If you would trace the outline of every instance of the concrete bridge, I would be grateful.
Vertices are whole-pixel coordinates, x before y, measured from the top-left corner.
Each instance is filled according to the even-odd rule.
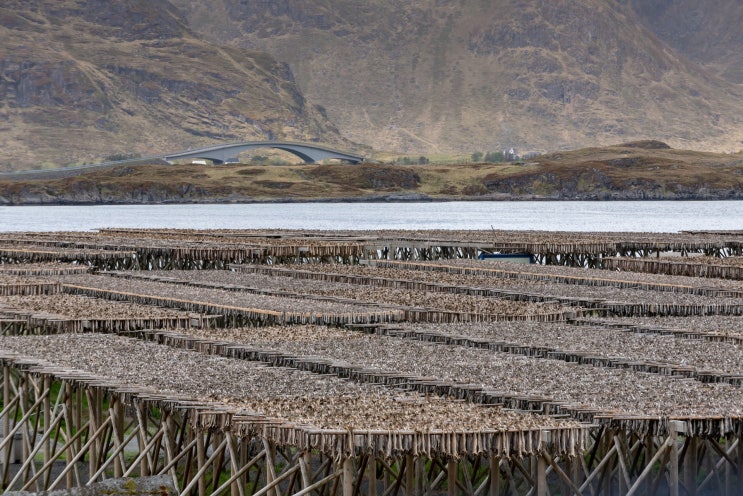
[[[265,141],[248,141],[243,142],[215,145],[161,156],[161,158],[171,163],[179,159],[207,159],[216,164],[228,162],[237,162],[239,154],[247,150],[263,148],[270,148],[282,150],[293,154],[310,164],[327,159],[337,159],[357,164],[363,161],[364,157],[308,143]]]
[[[208,159],[217,164],[236,161],[239,154],[249,149],[272,148],[283,150],[298,156],[307,163],[314,163],[327,159],[338,159],[357,164],[363,161],[365,157],[309,143],[266,141],[247,141],[217,145],[167,154],[154,155],[101,163],[55,169],[29,170],[9,172],[0,172],[0,179],[20,180],[25,179],[55,179],[79,175],[89,171],[113,167],[124,164],[134,164],[150,162],[165,161],[171,163],[179,159]]]

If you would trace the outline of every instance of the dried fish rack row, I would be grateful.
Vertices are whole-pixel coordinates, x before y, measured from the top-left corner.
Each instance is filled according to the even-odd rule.
[[[323,246],[322,235],[309,232],[288,232],[276,238],[252,239],[246,244],[246,237],[237,233],[233,239],[221,237],[218,243],[208,238],[208,231],[196,231],[176,239],[143,230],[138,233],[128,232],[126,238],[103,232],[96,235],[73,233],[57,233],[58,240],[51,235],[15,234],[7,239],[6,247],[25,242],[46,246],[99,248],[112,250],[130,249],[138,254],[138,262],[130,259],[104,265],[105,260],[99,260],[98,268],[170,268],[181,269],[224,268],[226,263],[329,262],[355,263],[362,259],[426,260],[460,258],[475,258],[481,251],[520,252],[531,253],[544,264],[597,267],[604,257],[648,255],[665,251],[696,252],[724,256],[740,254],[743,243],[736,237],[722,234],[705,236],[644,234],[637,238],[631,233],[608,236],[602,233],[554,233],[462,232],[447,233],[426,231],[396,232],[323,234],[330,239]],[[266,231],[265,236],[275,236],[274,232]]]
[[[166,329],[182,329],[208,327],[214,319],[207,316],[166,317],[154,318],[135,318],[117,319],[113,318],[97,319],[93,318],[79,319],[72,319],[55,315],[35,314],[3,308],[3,313],[8,314],[12,318],[14,325],[7,328],[1,335],[42,335],[91,332],[106,333],[125,333],[143,330]]]
[[[529,411],[560,417],[568,416],[584,422],[599,422],[622,428],[642,426],[642,432],[663,434],[672,420],[695,418],[711,433],[717,429],[719,418],[743,418],[739,410],[724,410],[741,396],[727,386],[706,386],[678,377],[661,377],[627,368],[600,374],[576,363],[562,365],[543,358],[509,358],[501,353],[487,349],[487,342],[452,340],[449,350],[427,343],[425,337],[410,335],[408,342],[382,336],[369,340],[334,338],[323,341],[320,332],[316,343],[304,340],[294,343],[294,334],[284,331],[285,340],[265,343],[252,337],[257,329],[236,329],[208,333],[187,331],[180,333],[159,332],[142,334],[146,339],[157,339],[163,343],[214,354],[264,362],[272,365],[328,374],[363,383],[380,384],[393,388],[406,387],[423,393],[457,397],[474,403],[503,405],[516,410]],[[652,395],[659,387],[669,391],[685,391],[685,396],[711,402],[721,401],[719,407],[674,407],[680,400],[670,397],[660,400]],[[531,378],[546,373],[568,378],[569,388],[546,390]],[[621,381],[623,385],[598,402],[590,400],[594,390],[608,377],[613,382]],[[656,401],[669,402],[661,406],[663,412],[645,412],[635,403],[650,404]],[[503,372],[517,367],[522,384],[513,387],[508,383],[514,379]],[[529,357],[524,347],[514,347],[510,352]]]
[[[84,274],[90,271],[90,267],[73,264],[65,264],[53,263],[23,264],[0,265],[0,275],[29,276],[55,276],[75,274]]]
[[[218,326],[235,327],[247,325],[273,325],[306,324],[338,325],[384,322],[393,322],[401,320],[403,316],[400,311],[392,310],[378,310],[374,311],[359,308],[356,312],[336,313],[318,311],[300,312],[285,310],[280,311],[256,308],[250,308],[226,305],[204,301],[196,301],[145,294],[118,291],[95,287],[90,287],[68,284],[63,284],[64,291],[70,294],[82,295],[101,299],[132,302],[137,304],[175,308],[196,313],[222,316],[218,322]],[[290,308],[295,300],[287,299],[286,305]]]
[[[230,263],[329,262],[346,262],[357,260],[362,249],[359,245],[291,246],[231,246],[227,248],[219,247],[161,247],[106,245],[100,244],[95,248],[77,249],[65,247],[39,247],[27,245],[10,248],[8,245],[0,246],[0,263],[13,264],[47,262],[75,262],[101,270],[206,269],[223,269]]]
[[[26,280],[26,282],[19,281],[13,282],[4,281],[2,275],[0,275],[0,296],[6,296],[21,295],[25,296],[34,295],[47,295],[60,293],[62,289],[61,283],[50,281],[39,281],[33,282]]]
[[[256,347],[224,341],[206,339],[169,331],[139,333],[143,338],[153,340],[162,345],[232,358],[265,363],[277,367],[287,367],[319,374],[332,375],[363,384],[378,384],[386,387],[463,400],[471,403],[501,407],[525,413],[536,413],[563,418],[568,416],[584,423],[605,424],[626,430],[630,424],[635,428],[641,424],[641,432],[666,433],[669,421],[678,420],[672,414],[668,417],[629,415],[620,411],[607,411],[564,400],[558,400],[548,395],[527,395],[513,394],[474,384],[465,384],[450,380],[444,380],[391,370],[376,369],[338,359],[312,355],[298,355],[281,350]],[[634,371],[669,375],[677,370],[657,364],[653,371],[653,364],[625,363],[577,354],[572,357],[560,356],[544,349],[513,346],[489,347],[487,343],[454,338],[450,341],[427,339],[425,334],[407,336],[416,340],[464,346],[539,358],[549,358],[587,365],[614,368],[627,368]],[[714,433],[718,426],[719,418],[712,418],[705,427],[703,419],[697,418],[699,431]],[[727,420],[735,424],[736,416]]]
[[[187,317],[191,315],[178,310],[138,305],[125,302],[116,302],[63,293],[49,295],[19,296],[10,296],[0,297],[0,309],[9,309],[23,312],[40,314],[57,315],[65,318],[80,319],[96,318],[101,319],[154,318],[178,318]]]
[[[604,269],[613,270],[659,274],[686,276],[705,278],[714,278],[734,280],[743,280],[743,267],[736,265],[725,265],[723,258],[716,264],[694,262],[694,258],[684,262],[652,259],[608,257],[604,261]]]
[[[743,298],[743,286],[733,281],[713,281],[703,284],[686,276],[665,274],[657,275],[634,273],[617,273],[610,276],[603,272],[565,267],[532,265],[524,266],[513,264],[499,264],[501,267],[485,266],[481,263],[476,264],[465,260],[457,260],[444,263],[419,263],[384,261],[369,262],[370,266],[380,269],[398,270],[408,272],[434,272],[439,277],[449,275],[463,275],[481,278],[507,279],[595,287],[613,287],[621,289],[635,289],[712,297]],[[344,266],[341,270],[354,271],[354,267],[349,268]]]
[[[537,265],[525,265],[509,263],[460,260],[448,260],[444,262],[409,263],[386,261],[371,261],[365,266],[343,266],[338,268],[339,272],[371,275],[374,270],[381,274],[392,270],[405,274],[416,272],[423,274],[434,272],[438,277],[469,276],[476,280],[494,279],[507,279],[595,287],[613,287],[623,289],[636,289],[715,297],[743,297],[743,283],[732,280],[716,279],[708,279],[703,281],[698,278],[680,275],[654,274],[635,272],[609,273],[592,269],[559,266]],[[719,262],[720,259],[706,259]]]
[[[604,325],[636,328],[637,332],[644,332],[666,334],[677,334],[686,332],[691,333],[692,339],[696,332],[701,340],[703,336],[709,336],[713,340],[724,342],[731,338],[731,342],[737,342],[737,337],[743,337],[743,318],[732,316],[710,316],[697,318],[673,317],[636,317],[591,319],[590,322],[595,322]],[[575,323],[581,323],[583,319],[579,319]]]
[[[443,292],[500,298],[517,301],[540,302],[553,302],[592,310],[600,315],[617,316],[659,315],[670,316],[737,315],[743,315],[743,305],[733,298],[728,298],[729,301],[718,303],[713,300],[702,302],[703,296],[699,296],[700,303],[679,303],[659,301],[647,301],[647,295],[639,302],[617,302],[595,297],[581,297],[488,288],[478,288],[448,285],[444,283],[428,283],[420,281],[403,280],[371,277],[360,277],[322,272],[302,271],[281,268],[252,266],[232,266],[237,270],[248,272],[296,277],[301,279],[363,284],[384,287],[415,289],[436,292]],[[394,266],[409,269],[417,267],[423,270],[438,270],[438,265],[395,263]],[[566,285],[565,291],[570,293],[570,286]],[[454,271],[467,270],[455,268]],[[445,266],[441,272],[446,272]]]
[[[729,376],[736,384],[743,373],[743,355],[738,347],[742,338],[732,339],[718,333],[707,334],[703,331],[687,331],[644,327],[618,322],[607,322],[591,319],[581,319],[576,321],[546,325],[527,323],[513,323],[506,325],[475,324],[448,326],[427,324],[398,326],[402,337],[429,334],[448,340],[463,338],[469,340],[462,345],[478,347],[478,343],[492,343],[497,351],[509,351],[510,347],[517,351],[522,347],[539,350],[543,353],[555,352],[594,356],[623,363],[630,367],[648,362],[660,373],[672,373],[695,378],[699,375],[708,376],[703,382],[719,382],[718,377]],[[721,382],[732,382],[726,379]]]
[[[738,387],[743,386],[743,370],[728,371],[703,369],[694,366],[694,362],[687,359],[685,365],[651,357],[635,356],[631,358],[603,354],[601,349],[589,350],[567,350],[547,345],[532,345],[515,342],[494,341],[482,336],[474,337],[456,334],[439,326],[426,331],[385,326],[346,326],[364,332],[415,340],[423,342],[438,343],[454,346],[461,346],[535,358],[544,358],[597,367],[627,369],[638,372],[694,379],[704,383],[727,383]],[[556,343],[564,344],[562,339],[556,339]]]
[[[716,476],[731,488],[737,487],[736,469],[743,461],[736,424],[721,418],[712,433],[698,421],[670,422],[667,436],[638,435],[638,431],[596,428],[574,427],[491,432],[478,430],[473,436],[460,429],[438,432],[412,431],[361,431],[318,429],[305,425],[293,425],[249,412],[241,413],[231,406],[174,392],[165,393],[112,379],[3,353],[4,379],[14,387],[5,387],[0,421],[11,435],[1,441],[0,456],[13,452],[14,432],[21,432],[29,454],[24,462],[33,467],[25,478],[3,479],[3,488],[45,490],[64,483],[69,487],[84,484],[70,460],[86,460],[93,481],[108,469],[117,477],[124,474],[147,475],[162,473],[170,474],[181,495],[196,489],[205,494],[231,488],[236,492],[266,492],[282,483],[281,494],[300,494],[325,486],[326,494],[361,495],[362,481],[370,494],[380,494],[378,484],[390,491],[472,493],[486,489],[543,495],[568,490],[596,494],[617,484],[620,492],[643,490],[646,494],[668,473],[672,491],[702,489]],[[139,456],[133,460],[119,455],[128,442],[139,442]],[[62,474],[47,477],[55,459],[66,461]],[[575,464],[571,453],[585,454],[582,464]],[[725,432],[725,443],[718,441],[714,432]],[[48,443],[52,439],[68,439],[69,443]],[[549,471],[560,476],[548,484]],[[11,429],[9,418],[18,418],[25,411]],[[318,472],[306,470],[310,466],[322,467]],[[214,481],[226,481],[219,489]]]
[[[3,326],[2,335],[48,334],[92,332],[113,333],[123,333],[143,329],[157,329],[203,327],[213,327],[218,317],[205,315],[191,314],[174,310],[85,298],[61,293],[52,295],[15,296],[0,298],[0,312],[9,322]]]
[[[593,318],[579,318],[572,320],[571,324],[577,325],[600,326],[641,334],[655,334],[665,336],[672,336],[678,339],[698,340],[713,343],[729,343],[738,346],[743,344],[743,329],[735,329],[725,328],[725,330],[713,329],[708,330],[694,327],[689,325],[676,327],[678,324],[667,323],[663,324],[634,324],[635,319],[626,317],[613,319]],[[712,319],[717,316],[709,316],[704,319]]]
[[[32,264],[48,262],[72,262],[103,269],[126,269],[131,268],[136,256],[135,252],[96,250],[53,249],[41,249],[29,246],[24,248],[10,249],[6,247],[0,247],[0,264]]]
[[[144,229],[104,228],[95,233],[62,233],[71,235],[89,237],[141,237],[169,239],[202,239],[213,236],[223,239],[239,240],[252,237],[269,238],[277,240],[298,238],[371,240],[376,239],[426,241],[439,242],[461,241],[481,244],[487,241],[505,242],[509,241],[528,242],[536,242],[547,240],[552,243],[584,243],[588,242],[625,243],[629,245],[643,245],[664,246],[672,243],[690,245],[702,243],[718,245],[727,242],[740,242],[743,238],[741,231],[687,231],[679,233],[639,232],[573,232],[506,230],[442,230],[428,229],[414,230],[410,229],[398,230],[325,230],[255,229]],[[47,237],[55,233],[22,233],[21,234]]]
[[[15,387],[5,388],[5,408],[0,415],[7,432],[18,433],[25,447],[23,463],[28,469],[12,479],[5,471],[1,488],[43,491],[61,487],[74,488],[104,478],[107,471],[115,477],[168,474],[179,494],[217,494],[231,489],[234,494],[278,491],[299,496],[314,490],[330,496],[353,496],[361,494],[374,494],[402,490],[408,493],[455,494],[489,486],[495,491],[511,489],[543,496],[548,492],[547,474],[554,469],[567,474],[575,455],[586,450],[589,437],[586,427],[493,431],[359,431],[323,429],[277,421],[211,401],[207,402],[176,394],[160,394],[146,388],[122,384],[113,379],[67,369],[15,355],[5,354],[1,357],[5,379]],[[598,486],[591,482],[604,466],[597,458],[586,467],[585,487],[595,490]],[[1,440],[5,467],[17,443],[15,434]],[[128,442],[140,447],[134,460],[121,455]],[[20,411],[27,414],[11,425],[10,417]],[[62,473],[51,472],[56,462],[64,461]],[[82,479],[83,465],[91,477]],[[51,443],[51,439],[64,439],[66,443]]]
[[[434,308],[427,308],[420,306],[396,304],[394,296],[367,291],[360,294],[352,288],[343,288],[333,291],[327,287],[333,284],[324,283],[322,288],[305,287],[304,292],[295,292],[286,289],[279,280],[269,281],[262,280],[259,284],[248,286],[234,283],[234,273],[222,271],[197,271],[186,279],[158,274],[123,272],[107,272],[106,275],[122,278],[189,286],[199,288],[247,293],[252,294],[329,302],[397,310],[403,313],[401,320],[416,322],[436,322],[443,323],[466,322],[499,322],[518,321],[557,322],[583,314],[579,309],[562,310],[554,305],[548,307],[522,306],[517,307],[501,304],[504,310],[499,312],[485,311],[473,311],[465,307],[464,303],[456,301],[456,295],[446,302],[460,309]],[[214,278],[210,277],[203,281],[205,275],[212,275],[216,272],[220,275],[219,279],[226,279],[225,282],[211,282]],[[466,288],[454,288],[453,295],[468,294]],[[426,295],[420,295],[420,302],[432,307]],[[413,282],[407,289],[420,289],[423,285],[419,286]],[[393,284],[387,287],[399,288],[400,285]],[[278,289],[267,289],[272,284]],[[335,296],[342,293],[348,297]]]

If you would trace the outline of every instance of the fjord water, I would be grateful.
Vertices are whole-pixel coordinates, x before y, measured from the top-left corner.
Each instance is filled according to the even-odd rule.
[[[743,201],[683,201],[543,202],[511,202],[472,201],[468,202],[339,203],[196,204],[172,205],[41,206],[0,207],[0,231],[84,231],[108,227],[131,228],[270,229],[373,230],[380,229],[501,229],[505,230],[677,232],[683,230],[743,230]]]

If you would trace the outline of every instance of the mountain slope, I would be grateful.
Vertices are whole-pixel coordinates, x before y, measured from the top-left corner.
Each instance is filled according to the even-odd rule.
[[[708,0],[701,2],[694,0],[667,0],[650,2],[642,0],[633,0],[632,5],[648,28],[664,41],[683,54],[710,71],[734,83],[743,84],[743,7],[743,3],[737,0]]]
[[[743,89],[676,52],[648,27],[628,2],[598,0],[462,0],[457,2],[374,0],[274,0],[270,2],[245,2],[238,0],[173,0],[188,16],[192,28],[226,43],[266,50],[290,64],[306,96],[324,107],[346,137],[382,149],[392,149],[411,153],[491,150],[514,146],[520,149],[549,150],[646,138],[661,138],[675,147],[739,151],[743,137]]]
[[[93,162],[112,155],[162,153],[222,140],[271,139],[317,140],[342,143],[336,128],[299,92],[289,68],[265,53],[207,43],[189,29],[179,11],[166,1],[127,0],[118,2],[102,0],[6,0],[0,4],[0,150],[0,169],[36,168],[40,165]]]

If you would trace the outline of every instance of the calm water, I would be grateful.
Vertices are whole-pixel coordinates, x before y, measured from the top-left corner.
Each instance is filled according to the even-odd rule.
[[[506,229],[567,231],[617,231],[676,232],[682,230],[743,230],[743,201],[691,202],[623,202],[489,202],[401,203],[298,203],[201,205],[56,206],[0,207],[0,231],[83,231],[106,227],[149,228],[265,228],[362,230],[371,229]]]

